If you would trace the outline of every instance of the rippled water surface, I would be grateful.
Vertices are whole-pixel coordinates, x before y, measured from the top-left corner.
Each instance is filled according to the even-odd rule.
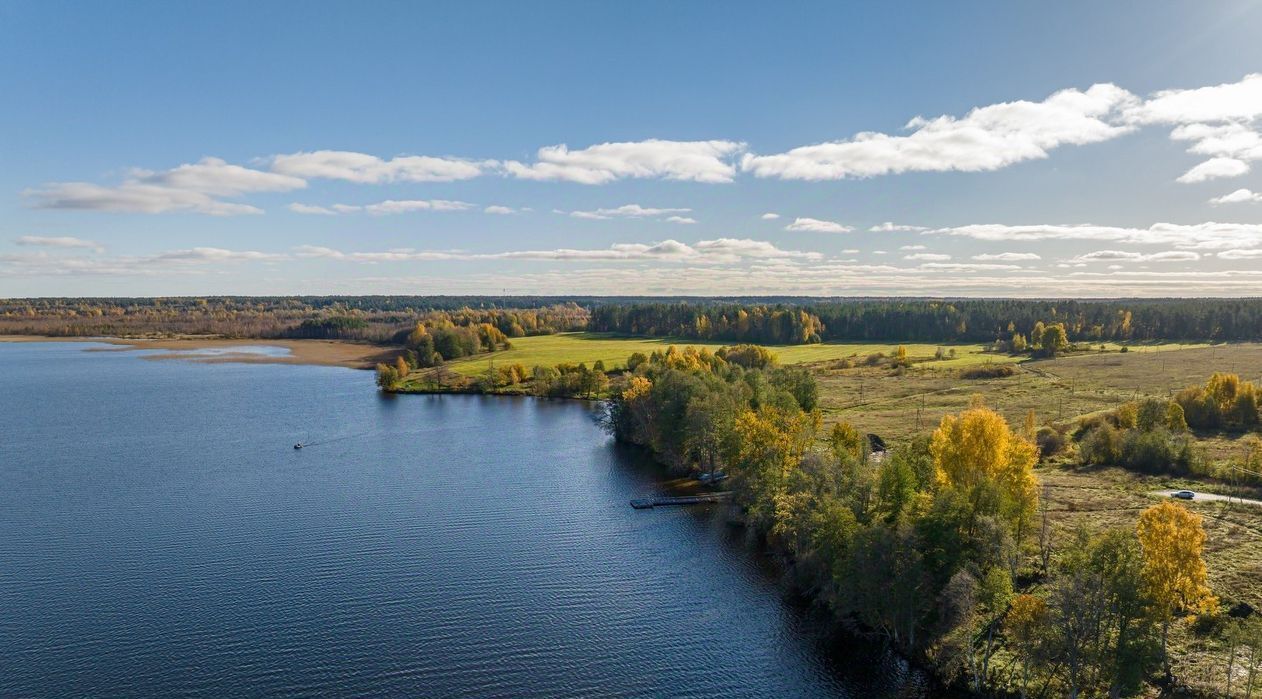
[[[878,652],[840,644],[812,614],[789,602],[768,565],[713,508],[632,510],[627,500],[662,488],[659,472],[636,452],[611,444],[585,404],[467,396],[381,397],[367,373],[333,368],[143,360],[140,352],[92,352],[79,343],[0,344],[0,696],[54,697],[415,696],[915,696],[923,691]]]

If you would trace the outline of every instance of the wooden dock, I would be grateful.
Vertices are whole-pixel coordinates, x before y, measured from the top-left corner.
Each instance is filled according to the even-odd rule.
[[[685,496],[657,496],[634,499],[629,502],[634,509],[650,509],[657,506],[664,506],[687,505],[718,502],[725,500],[732,495],[730,491]]]

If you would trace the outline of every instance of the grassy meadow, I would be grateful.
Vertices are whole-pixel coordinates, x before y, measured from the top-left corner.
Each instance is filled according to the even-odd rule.
[[[681,349],[688,346],[715,349],[732,343],[623,336],[583,332],[513,338],[512,349],[468,357],[450,362],[446,365],[448,369],[467,376],[480,376],[491,364],[502,365],[519,363],[529,369],[535,366],[553,366],[560,363],[587,364],[603,361],[608,371],[624,367],[628,357],[635,352],[650,353],[673,345]],[[770,346],[783,364],[805,364],[864,357],[877,352],[894,353],[898,343],[824,343],[807,345]],[[1016,361],[1006,355],[985,354],[981,345],[974,344],[956,345],[906,344],[907,351],[912,359],[931,359],[939,346],[956,350],[956,357],[939,363],[956,367],[979,363]]]

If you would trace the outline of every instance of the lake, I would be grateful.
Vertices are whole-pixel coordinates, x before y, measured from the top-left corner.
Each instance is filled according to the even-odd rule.
[[[599,429],[596,407],[584,403],[473,396],[381,396],[370,373],[324,367],[147,360],[147,353],[80,343],[0,344],[0,697],[217,697],[404,696],[417,697],[690,696],[862,697],[926,695],[921,678],[871,644],[857,644],[831,633],[825,620],[787,593],[774,566],[716,506],[632,510],[629,499],[662,491],[665,477],[641,452],[615,444]]]

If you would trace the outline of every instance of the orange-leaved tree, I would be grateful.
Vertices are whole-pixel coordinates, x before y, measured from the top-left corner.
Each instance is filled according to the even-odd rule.
[[[999,516],[1013,526],[1018,543],[1025,524],[1037,507],[1039,482],[1032,469],[1037,460],[1037,450],[1033,443],[1014,434],[1004,417],[979,404],[958,415],[946,415],[932,436],[930,448],[934,460],[936,480],[939,487],[953,489],[960,493],[970,505],[970,529],[978,516]]]
[[[1206,567],[1202,555],[1206,535],[1202,526],[1202,518],[1181,505],[1166,501],[1141,512],[1137,528],[1137,533],[1143,555],[1143,582],[1155,616],[1162,626],[1162,651],[1163,663],[1168,675],[1169,665],[1166,650],[1170,623],[1177,613],[1196,613],[1213,611],[1218,602],[1208,587]]]

